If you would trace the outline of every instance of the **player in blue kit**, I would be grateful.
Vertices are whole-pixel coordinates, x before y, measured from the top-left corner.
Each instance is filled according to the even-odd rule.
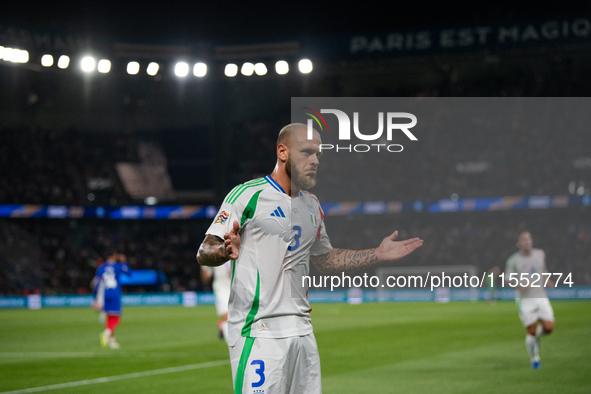
[[[94,298],[93,307],[96,311],[101,309],[99,301],[102,297],[103,303],[102,310],[106,313],[105,329],[100,335],[100,343],[103,348],[119,349],[120,345],[115,341],[114,332],[120,320],[121,310],[121,285],[120,278],[123,274],[129,276],[131,275],[131,270],[124,254],[111,254],[105,263],[101,264],[97,269],[94,290]]]

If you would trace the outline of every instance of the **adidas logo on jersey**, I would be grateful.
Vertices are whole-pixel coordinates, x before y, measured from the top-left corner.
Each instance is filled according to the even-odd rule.
[[[286,218],[285,214],[284,213],[281,208],[281,207],[278,206],[277,209],[275,209],[273,213],[270,214],[270,216],[275,217],[279,217]]]

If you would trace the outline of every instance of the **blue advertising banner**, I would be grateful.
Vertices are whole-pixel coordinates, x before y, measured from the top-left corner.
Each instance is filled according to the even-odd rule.
[[[412,212],[427,212],[431,213],[448,212],[495,211],[532,209],[548,209],[587,206],[591,206],[591,196],[587,195],[581,196],[516,196],[475,198],[443,199],[436,201],[382,201],[321,203],[323,210],[327,216],[356,215],[372,215],[389,213]],[[4,204],[0,204],[0,217],[19,218],[90,218],[113,219],[186,219],[213,218],[217,214],[218,208],[214,206],[161,206],[156,207],[136,206],[112,207],[108,208],[98,207],[80,207]]]
[[[473,288],[464,288],[456,289],[438,288],[433,291],[422,289],[386,290],[356,289],[339,289],[334,291],[324,290],[310,290],[308,299],[312,302],[350,302],[354,299],[356,303],[363,301],[371,302],[380,301],[408,302],[413,301],[437,301],[441,302],[454,301],[480,301],[490,299],[490,294],[487,289]],[[127,306],[161,306],[170,305],[179,306],[212,305],[216,302],[213,293],[184,292],[186,293],[156,293],[126,294],[122,296],[122,305]],[[41,308],[62,307],[90,307],[93,299],[92,295],[57,295],[55,296],[41,296]],[[545,290],[551,300],[591,300],[591,286],[573,286]],[[30,305],[33,296],[0,296],[0,309],[28,308],[33,309],[39,309],[37,305]],[[514,290],[508,288],[499,290],[494,293],[495,300],[513,300],[515,295]],[[192,299],[196,301],[189,304],[186,301],[188,295],[192,295]]]
[[[120,278],[120,283],[123,285],[153,285],[157,284],[158,280],[158,275],[156,270],[132,270],[130,276],[122,275]]]

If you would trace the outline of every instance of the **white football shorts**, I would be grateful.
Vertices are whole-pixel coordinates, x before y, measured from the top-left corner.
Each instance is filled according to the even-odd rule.
[[[233,382],[235,393],[254,394],[321,394],[321,384],[320,361],[316,342],[313,332],[307,335],[275,339],[269,338],[251,338],[241,337],[235,345],[229,347]]]
[[[554,321],[554,315],[553,310],[548,298],[524,298],[517,301],[519,316],[525,328],[528,327],[535,323],[539,320]]]
[[[228,313],[228,307],[230,295],[230,289],[228,286],[227,288],[219,289],[215,292],[215,303],[217,315],[221,316]]]

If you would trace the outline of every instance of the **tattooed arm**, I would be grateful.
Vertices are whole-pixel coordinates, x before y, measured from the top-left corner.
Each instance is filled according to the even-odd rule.
[[[408,240],[395,242],[398,233],[396,230],[393,234],[385,238],[377,248],[361,250],[357,251],[353,250],[335,248],[325,254],[311,257],[311,261],[322,273],[326,273],[357,270],[372,266],[381,262],[397,260],[411,253],[415,250],[423,245],[423,240],[417,238],[413,238]]]
[[[359,270],[373,265],[379,263],[376,254],[376,248],[363,250],[353,250],[334,248],[331,251],[325,254],[311,257],[311,261],[318,269],[321,273],[331,273],[343,271]]]
[[[200,246],[196,257],[199,264],[203,266],[220,266],[230,259],[234,260],[238,259],[239,255],[240,244],[239,225],[237,221],[234,221],[232,230],[224,235],[224,240],[214,235],[208,234]]]

